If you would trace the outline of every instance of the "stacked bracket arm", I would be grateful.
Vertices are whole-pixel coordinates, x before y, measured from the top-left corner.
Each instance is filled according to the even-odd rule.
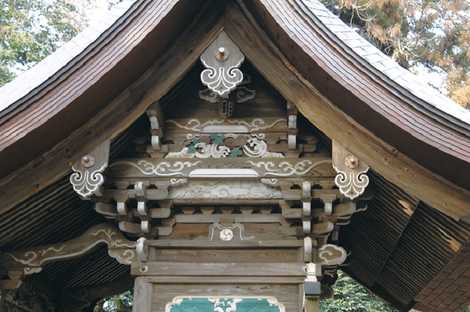
[[[252,77],[260,77],[254,72],[243,72],[251,66],[243,63],[246,57],[223,30],[200,56],[202,67],[198,88],[186,89],[184,82],[177,88],[182,94],[170,94],[149,107],[146,112],[147,122],[142,125],[135,139],[136,149],[127,153],[128,157],[117,157],[108,165],[109,143],[104,144],[82,159],[73,169],[79,173],[70,179],[77,193],[95,201],[95,211],[117,226],[120,232],[136,241],[124,252],[133,258],[123,258],[122,249],[109,245],[110,255],[131,266],[131,274],[136,277],[136,288],[141,289],[161,285],[173,285],[155,292],[163,294],[172,287],[176,289],[203,284],[208,288],[214,283],[223,283],[229,277],[240,283],[240,289],[250,288],[245,285],[269,283],[283,285],[297,285],[289,298],[305,297],[308,302],[317,302],[321,296],[331,296],[331,287],[336,279],[336,270],[346,261],[347,252],[337,244],[341,226],[348,224],[368,183],[368,166],[335,142],[331,152],[327,147],[331,145],[312,125],[305,121],[294,104],[286,102]],[[83,188],[77,178],[97,172],[99,179]],[[192,101],[190,106],[180,106],[186,101]],[[38,264],[31,266],[32,271],[40,268]]]

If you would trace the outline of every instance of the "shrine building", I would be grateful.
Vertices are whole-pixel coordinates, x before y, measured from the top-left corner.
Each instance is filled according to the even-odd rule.
[[[470,114],[380,52],[316,0],[137,0],[125,13],[84,32],[0,90],[0,311],[49,311],[88,312],[103,298],[133,289],[133,312],[317,312],[320,299],[333,297],[339,268],[401,311],[461,311],[470,304]]]

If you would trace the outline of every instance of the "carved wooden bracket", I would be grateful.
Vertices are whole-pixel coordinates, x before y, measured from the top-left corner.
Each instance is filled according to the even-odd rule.
[[[337,142],[333,140],[332,155],[333,167],[336,171],[337,175],[335,179],[335,183],[343,195],[350,199],[354,199],[364,193],[365,189],[369,183],[369,178],[366,174],[370,167],[347,150]]]
[[[8,271],[9,276],[11,280],[21,280],[24,276],[40,272],[45,265],[52,262],[61,261],[82,256],[100,244],[106,244],[108,248],[108,254],[122,264],[129,265],[136,257],[135,247],[137,243],[127,240],[117,228],[109,224],[104,223],[92,227],[79,237],[65,242],[37,247],[31,249],[11,252],[12,253],[5,253],[0,256],[0,261]]]
[[[322,265],[329,266],[337,266],[343,264],[347,257],[347,254],[344,248],[331,244],[324,244],[319,250],[318,255]]]
[[[151,146],[153,150],[161,150],[161,139],[163,136],[162,122],[161,119],[162,119],[161,115],[162,115],[160,106],[158,102],[156,102],[146,111],[150,123],[151,131]]]
[[[94,194],[99,194],[99,188],[104,182],[103,172],[108,165],[110,145],[110,141],[105,141],[91,152],[83,157],[72,166],[73,172],[70,177],[70,182],[77,193],[82,197],[87,198]]]
[[[211,45],[204,51],[200,58],[202,63],[206,68],[201,73],[201,82],[218,95],[226,98],[230,92],[238,86],[243,80],[243,74],[239,68],[245,58],[243,54],[231,39],[223,32],[221,32]]]

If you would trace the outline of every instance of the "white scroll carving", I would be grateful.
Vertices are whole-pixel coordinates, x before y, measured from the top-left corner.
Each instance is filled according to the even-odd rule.
[[[347,257],[347,255],[346,251],[342,247],[331,244],[327,244],[322,246],[319,250],[319,257],[321,261],[321,264],[324,265],[330,266],[339,265],[343,264]]]
[[[258,135],[254,135],[248,139],[246,144],[242,147],[244,152],[246,156],[254,158],[283,158],[284,156],[282,153],[268,152],[268,147],[267,143],[263,140],[265,135],[260,134]]]
[[[234,119],[235,120],[227,119],[218,119],[210,120],[203,122],[197,119],[191,119],[186,122],[186,124],[182,124],[175,120],[168,120],[165,122],[173,124],[178,128],[186,130],[195,132],[214,133],[249,133],[257,131],[269,129],[275,126],[280,123],[286,123],[286,119],[277,119],[270,123],[260,118],[256,118],[250,121]]]
[[[369,169],[369,166],[365,164],[335,141],[333,143],[333,167],[337,173],[335,179],[335,183],[338,187],[341,193],[349,199],[353,199],[363,194],[369,183],[369,178],[366,173]]]
[[[282,158],[286,157],[282,153],[272,152],[268,152],[268,145],[265,141],[265,134],[260,133],[256,134],[252,134],[247,140],[246,143],[240,147],[231,148],[222,144],[212,143],[199,142],[192,145],[191,149],[187,146],[178,152],[171,152],[166,155],[165,158],[201,158],[199,159],[214,158],[239,157],[244,155],[251,158]],[[220,136],[221,143],[226,137],[237,137],[237,134],[218,134],[214,136]]]
[[[79,237],[62,243],[39,247],[32,248],[28,250],[9,253],[4,254],[3,259],[1,259],[9,271],[13,271],[24,270],[23,274],[27,275],[40,272],[45,264],[52,262],[74,258],[82,255],[88,252],[100,244],[106,244],[108,247],[108,254],[122,264],[130,265],[135,256],[135,242],[129,241],[116,229],[112,226],[108,224],[101,224],[92,227]]]
[[[246,236],[245,232],[245,228],[243,224],[239,223],[227,224],[222,224],[217,222],[210,226],[209,235],[209,241],[213,241],[217,235],[216,236],[216,232],[218,232],[218,238],[223,241],[227,241],[238,240],[242,241],[245,240],[251,240],[255,238],[252,236]],[[238,231],[238,236],[233,232]]]
[[[84,156],[72,166],[73,172],[70,177],[70,181],[75,191],[81,196],[85,198],[97,193],[100,187],[104,182],[103,172],[108,165],[110,141],[106,141],[96,148],[90,153]]]
[[[139,170],[142,174],[150,176],[183,176],[183,169],[197,166],[201,162],[199,161],[192,162],[190,161],[164,162],[162,162],[155,164],[145,160],[141,160],[135,163],[128,161],[119,161],[112,164],[111,166],[128,165],[133,167]]]
[[[315,163],[309,160],[304,160],[299,162],[293,163],[286,161],[281,162],[277,163],[270,161],[261,161],[257,162],[253,161],[248,161],[248,163],[255,167],[260,168],[266,171],[266,176],[276,176],[283,177],[294,176],[298,176],[305,175],[315,167],[324,163],[330,162],[329,160],[316,162]]]
[[[243,74],[239,68],[239,67],[243,62],[245,57],[240,50],[224,32],[221,32],[211,45],[207,48],[200,58],[202,63],[206,68],[201,73],[201,82],[214,92],[223,97],[227,97],[231,90],[235,89],[243,80]]]

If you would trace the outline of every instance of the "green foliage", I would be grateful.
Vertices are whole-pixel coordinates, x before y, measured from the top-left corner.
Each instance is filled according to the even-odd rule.
[[[321,0],[325,5],[347,23],[358,29],[361,34],[377,46],[385,53],[391,56],[401,65],[406,68],[412,68],[418,65],[426,67],[432,72],[448,73],[446,84],[448,93],[456,102],[470,109],[470,2],[466,0],[443,1],[439,0],[416,0],[412,1],[390,0]]]
[[[96,305],[93,312],[132,312],[132,307],[133,295],[130,290],[122,294],[102,299]]]
[[[366,288],[361,285],[340,270],[338,279],[334,289],[335,293],[334,298],[321,301],[321,312],[399,312],[392,307],[387,303],[372,293]],[[132,310],[132,303],[133,297],[131,292],[128,291],[122,294],[102,299],[95,307],[94,312],[128,312]]]
[[[0,0],[0,86],[14,78],[17,72],[29,68],[51,53],[62,44],[74,37],[85,23],[85,19],[72,0]]]
[[[395,309],[378,297],[373,294],[366,288],[355,281],[343,272],[339,272],[339,276],[334,289],[334,298],[321,301],[321,311],[324,312],[398,312]]]

